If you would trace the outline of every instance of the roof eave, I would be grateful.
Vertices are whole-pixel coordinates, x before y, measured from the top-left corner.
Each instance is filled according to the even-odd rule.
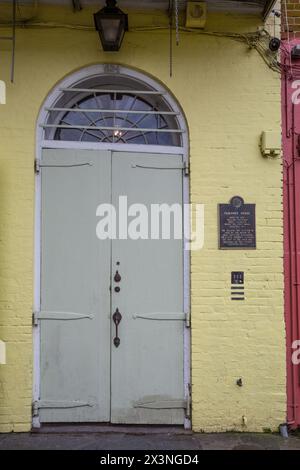
[[[264,22],[267,19],[274,7],[277,2],[277,0],[267,0],[263,11],[262,15]]]

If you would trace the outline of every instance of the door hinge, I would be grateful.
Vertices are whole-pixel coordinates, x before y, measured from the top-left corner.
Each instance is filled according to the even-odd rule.
[[[32,316],[32,322],[33,326],[38,326],[38,313],[40,312],[33,311]]]
[[[190,313],[189,311],[185,313],[185,324],[187,328],[190,328],[191,324],[191,318]]]
[[[90,320],[94,319],[94,315],[89,313],[67,312],[45,311],[34,311],[33,314],[33,326],[37,326],[39,321],[44,320],[65,320],[63,321],[76,320],[88,319]]]
[[[39,415],[39,410],[42,409],[68,409],[86,407],[92,407],[96,406],[96,403],[87,401],[82,401],[76,400],[68,401],[60,400],[62,401],[56,400],[37,400],[32,403],[32,412],[34,417]]]
[[[151,312],[147,313],[139,314],[134,314],[133,317],[135,320],[138,319],[150,320],[165,321],[171,320],[172,321],[181,321],[185,322],[186,327],[189,328],[190,326],[190,312]]]
[[[190,172],[189,166],[189,162],[185,161],[179,166],[173,167],[152,166],[148,166],[139,164],[131,164],[132,168],[150,169],[157,170],[183,170],[183,174],[186,176],[189,176]]]
[[[32,406],[32,416],[35,417],[39,416],[39,402],[37,401],[33,401]]]
[[[34,164],[34,170],[36,174],[39,174],[40,172],[40,164],[39,160],[35,159]]]
[[[187,407],[187,400],[185,399],[179,399],[159,397],[155,398],[144,399],[134,403],[134,408],[140,408],[157,410],[168,409],[186,409]]]
[[[191,175],[190,174],[190,169],[189,162],[185,161],[184,160],[183,167],[184,175],[187,176]]]
[[[36,158],[34,165],[34,167],[35,173],[39,174],[41,168],[69,168],[76,167],[93,166],[93,163],[91,162],[87,162],[71,164],[46,164],[41,164],[41,162],[37,159]]]
[[[179,399],[160,397],[147,398],[134,403],[134,408],[141,408],[153,410],[174,409],[185,409],[185,417],[189,419],[191,416],[191,403],[190,384],[188,384],[186,397],[183,399]]]

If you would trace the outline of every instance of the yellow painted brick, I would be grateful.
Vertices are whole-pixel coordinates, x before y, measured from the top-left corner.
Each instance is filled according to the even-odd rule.
[[[95,32],[58,29],[40,30],[27,28],[17,30],[17,53],[16,84],[9,84],[10,53],[0,44],[1,70],[7,82],[7,105],[0,107],[0,170],[1,174],[0,223],[1,238],[0,243],[1,264],[0,281],[0,333],[8,342],[8,366],[0,366],[0,432],[28,431],[31,426],[32,375],[31,318],[33,291],[33,258],[34,184],[33,163],[35,152],[35,125],[41,104],[54,85],[71,72],[93,63],[116,62],[139,69],[158,79],[176,96],[186,115],[190,131],[191,189],[191,202],[205,204],[205,246],[203,250],[191,253],[192,367],[193,430],[198,431],[261,431],[265,428],[277,429],[278,424],[285,421],[286,402],[285,387],[285,338],[283,317],[282,212],[282,167],[279,159],[270,160],[261,158],[258,142],[261,131],[268,129],[280,132],[280,77],[269,70],[259,55],[242,44],[228,39],[180,33],[180,47],[176,48],[173,77],[169,76],[168,61],[169,47],[167,30],[154,33],[128,32],[119,54],[107,56],[100,51]],[[257,251],[218,251],[217,224],[217,204],[229,201],[234,194],[240,194],[248,202],[255,203],[257,210]],[[219,31],[255,31],[259,25],[259,18],[209,14],[207,29]],[[230,301],[230,272],[244,269],[246,300],[241,306]],[[77,21],[71,11],[63,10],[58,15],[53,8],[41,5],[39,20],[59,21],[61,14],[70,21]],[[149,24],[153,21],[168,21],[165,15],[149,12],[148,16],[138,13],[130,16],[131,25]],[[239,375],[245,377],[245,387],[237,388],[235,382]],[[90,22],[91,11],[85,8],[80,18]],[[247,427],[242,424],[242,415],[247,417]]]

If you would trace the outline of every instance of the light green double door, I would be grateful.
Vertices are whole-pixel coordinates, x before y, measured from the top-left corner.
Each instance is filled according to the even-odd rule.
[[[183,353],[184,348],[183,277],[183,239],[167,239],[135,239],[118,237],[119,197],[126,196],[129,212],[128,223],[138,216],[136,204],[141,203],[150,211],[150,204],[182,204],[182,156],[85,150],[47,149],[43,151],[40,171],[42,184],[41,237],[41,309],[36,319],[40,326],[40,399],[37,405],[41,422],[99,422],[159,424],[184,424],[185,409]],[[117,237],[100,240],[96,233],[97,224],[102,220],[97,209],[102,204],[112,204],[116,210]],[[151,235],[150,214],[148,224]]]

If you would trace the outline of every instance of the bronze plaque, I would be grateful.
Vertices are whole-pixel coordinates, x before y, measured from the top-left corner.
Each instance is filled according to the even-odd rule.
[[[239,196],[233,196],[231,199],[229,204],[219,204],[219,249],[256,249],[256,232],[255,209],[255,204],[245,204],[243,199]]]

